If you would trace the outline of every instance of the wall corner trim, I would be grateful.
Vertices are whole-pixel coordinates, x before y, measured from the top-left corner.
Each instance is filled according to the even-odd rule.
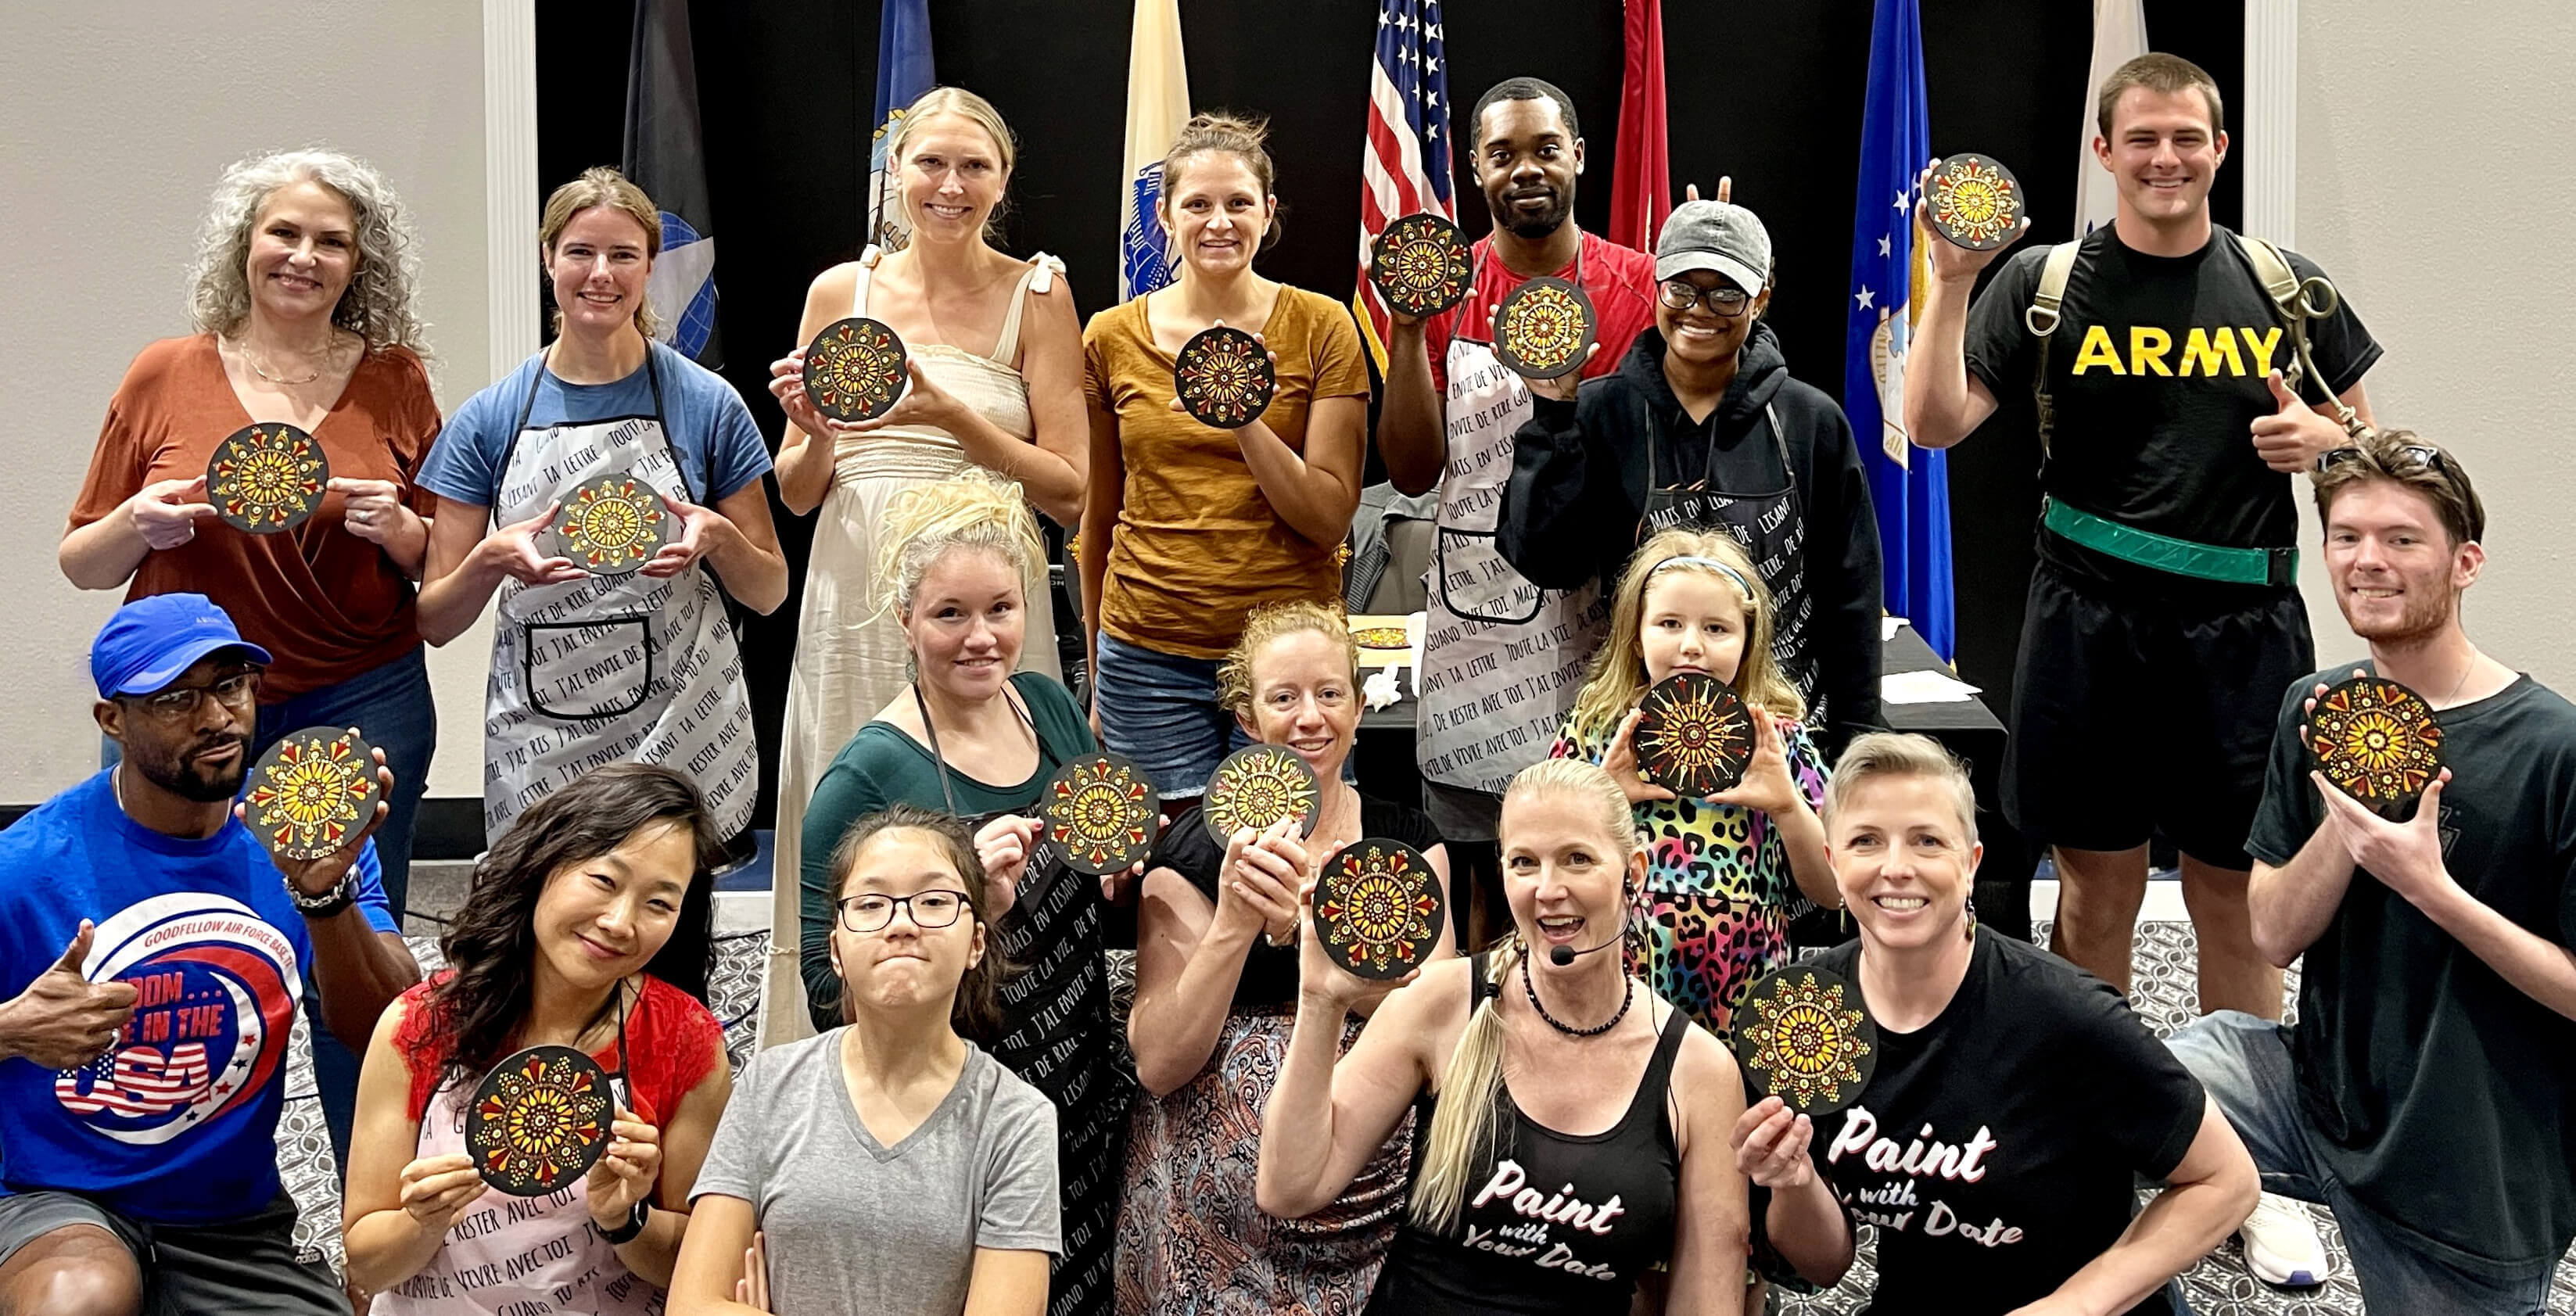
[[[486,207],[489,356],[487,378],[504,378],[540,347],[538,303],[532,292],[534,268],[530,244],[538,211],[535,21],[535,0],[483,0]]]
[[[2296,244],[2298,97],[2298,0],[2246,0],[2244,11],[2244,105],[2242,110],[2244,191],[2243,220],[2246,233],[2288,248]]]

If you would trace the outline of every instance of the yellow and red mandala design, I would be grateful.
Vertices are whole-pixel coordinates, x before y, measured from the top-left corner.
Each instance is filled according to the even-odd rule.
[[[328,462],[317,440],[293,424],[253,424],[228,437],[216,448],[207,473],[208,496],[226,522],[254,534],[287,530],[307,519],[321,503],[329,478]]]
[[[506,1058],[478,1087],[468,1116],[467,1149],[482,1177],[495,1188],[521,1197],[553,1192],[587,1171],[606,1147],[614,1110],[604,1073],[591,1058],[569,1047],[542,1045]]]
[[[1381,980],[1397,978],[1425,964],[1436,947],[1446,911],[1437,873],[1419,851],[1393,840],[1365,839],[1342,849],[1327,862],[1318,878],[1313,900],[1313,926],[1328,957],[1360,977]]]
[[[664,503],[655,489],[631,477],[608,477],[581,485],[565,500],[557,527],[563,553],[596,574],[619,574],[641,567],[668,541],[664,531]]]
[[[2319,698],[2309,716],[2309,742],[2319,768],[2330,783],[2368,805],[2383,806],[2414,800],[2438,776],[2444,764],[2442,731],[2428,702],[2399,682],[2363,675],[2337,684]]]
[[[1063,849],[1068,867],[1094,876],[1126,870],[1150,850],[1159,806],[1155,790],[1131,761],[1104,754],[1066,765],[1049,782],[1039,808],[1049,836]]]
[[[1747,1069],[1792,1109],[1813,1113],[1848,1105],[1866,1084],[1868,1067],[1874,1066],[1875,1032],[1862,1009],[1845,1001],[1850,984],[1815,970],[1794,967],[1778,971],[1747,994],[1746,1009],[1736,1017],[1736,1048]]]
[[[272,852],[296,859],[314,859],[342,850],[370,818],[379,788],[372,751],[361,738],[344,729],[319,728],[286,735],[254,767],[244,800],[250,828]]]

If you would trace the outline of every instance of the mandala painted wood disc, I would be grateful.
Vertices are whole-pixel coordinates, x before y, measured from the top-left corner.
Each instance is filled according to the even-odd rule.
[[[1382,230],[1371,246],[1370,279],[1389,309],[1414,318],[1430,317],[1461,302],[1471,290],[1474,274],[1471,249],[1455,224],[1439,214],[1424,212],[1400,217]]]
[[[1075,871],[1094,876],[1125,871],[1148,853],[1156,834],[1160,800],[1150,779],[1133,761],[1113,753],[1103,753],[1063,765],[1044,787],[1038,804],[1047,829],[1046,833]]]
[[[540,549],[550,555],[564,557],[594,575],[621,575],[639,569],[672,540],[672,521],[662,495],[651,485],[630,475],[597,477],[565,493],[559,515],[546,529]]]
[[[1504,297],[1497,310],[1494,325],[1496,353],[1507,367],[1526,378],[1556,378],[1580,369],[1596,336],[1597,318],[1590,299],[1579,286],[1564,280],[1545,277],[1529,279]]]
[[[2328,781],[2372,810],[2402,820],[2444,767],[2443,732],[2429,703],[2404,685],[2378,676],[2354,676],[2327,689],[2307,716],[2308,742],[2317,765]]]
[[[1749,710],[1726,684],[1699,673],[1676,674],[1650,689],[1640,703],[1641,716],[1633,736],[1640,778],[1685,797],[1701,798],[1733,787],[1740,781],[1753,752],[1755,733]]]
[[[1410,642],[1407,628],[1399,626],[1374,626],[1354,629],[1352,635],[1355,642],[1365,649],[1386,650],[1400,650],[1409,648]]]
[[[260,423],[244,427],[218,444],[206,472],[208,500],[227,524],[249,533],[264,534],[289,530],[305,522],[321,504],[330,476],[328,460],[317,440],[299,427],[283,423]]]
[[[249,772],[244,797],[247,825],[271,854],[299,860],[317,859],[345,848],[371,821],[382,791],[372,748],[354,729],[316,725],[290,733],[271,746]]]
[[[611,1138],[615,1107],[607,1073],[589,1056],[568,1046],[531,1047],[502,1059],[476,1088],[466,1119],[465,1148],[485,1182],[502,1193],[528,1198],[554,1192],[584,1175],[603,1154]]]
[[[1295,752],[1277,745],[1256,744],[1230,754],[1212,773],[1205,792],[1202,819],[1220,846],[1228,842],[1236,830],[1247,828],[1257,833],[1283,818],[1297,818],[1300,835],[1312,835],[1320,817],[1320,783],[1311,768]]]
[[[1964,153],[1947,158],[1934,168],[1925,199],[1928,223],[1945,238],[1961,247],[1982,251],[2002,247],[2016,236],[2025,210],[2025,197],[2013,174],[1999,162],[1977,153]]]
[[[1250,423],[1265,411],[1277,392],[1277,374],[1265,347],[1248,332],[1217,325],[1193,335],[1175,359],[1175,389],[1188,414],[1214,429],[1234,429]]]
[[[1732,1043],[1747,1081],[1757,1093],[1779,1096],[1791,1110],[1819,1117],[1848,1107],[1859,1098],[1874,1072],[1879,1047],[1875,1028],[1855,985],[1829,971],[1793,964],[1755,981],[1735,1016]]]
[[[1347,846],[1328,859],[1319,871],[1312,907],[1312,927],[1329,959],[1357,976],[1373,980],[1395,980],[1427,963],[1436,949],[1446,916],[1445,899],[1437,872],[1421,852],[1395,839],[1367,838]]]
[[[825,328],[808,346],[803,367],[804,388],[815,409],[832,420],[854,422],[872,419],[891,409],[906,389],[908,352],[899,336],[884,323],[864,316],[839,320]]]

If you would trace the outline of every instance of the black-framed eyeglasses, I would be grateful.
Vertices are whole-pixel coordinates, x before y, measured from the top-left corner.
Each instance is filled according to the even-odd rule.
[[[205,685],[169,687],[149,695],[129,697],[152,716],[167,721],[176,721],[194,717],[202,710],[204,698],[211,697],[236,711],[253,707],[263,679],[263,671],[255,668],[224,675]]]
[[[2445,475],[2450,473],[2444,453],[2436,447],[2409,444],[2397,446],[2390,450],[2397,456],[2410,459],[2427,469]],[[2363,450],[2355,446],[2344,446],[2326,450],[2318,455],[2314,462],[2314,470],[2321,475],[2342,462],[2363,460]]]
[[[1705,303],[1713,314],[1729,318],[1741,315],[1752,299],[1752,295],[1728,284],[1705,289],[1685,279],[1673,279],[1661,283],[1660,300],[1666,308],[1676,311],[1689,311],[1695,304]]]
[[[906,909],[916,926],[926,930],[945,928],[954,925],[969,902],[968,893],[947,889],[931,889],[900,897],[873,893],[851,896],[837,902],[840,924],[854,934],[867,934],[882,931],[890,925],[898,908]]]

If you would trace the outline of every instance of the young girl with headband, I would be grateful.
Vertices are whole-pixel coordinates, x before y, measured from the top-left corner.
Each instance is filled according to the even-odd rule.
[[[1640,967],[1654,988],[1723,1036],[1749,983],[1790,957],[1788,930],[1796,896],[1830,908],[1837,900],[1817,810],[1824,793],[1825,763],[1801,725],[1805,705],[1773,657],[1773,598],[1738,541],[1723,532],[1668,530],[1649,538],[1624,570],[1615,594],[1609,629],[1553,754],[1602,764],[1627,797],[1650,846]],[[1699,672],[1729,685],[1752,714],[1755,751],[1740,783],[1705,798],[1684,798],[1642,779],[1634,743],[1641,699],[1652,686],[1680,672]]]

